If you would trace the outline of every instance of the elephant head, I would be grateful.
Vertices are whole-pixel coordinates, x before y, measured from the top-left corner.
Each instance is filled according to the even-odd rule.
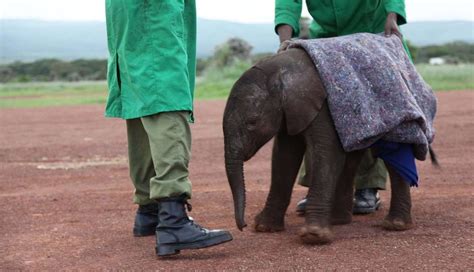
[[[261,61],[244,73],[234,85],[228,99],[224,114],[223,124],[225,148],[225,160],[227,177],[233,194],[236,224],[241,231],[246,226],[244,218],[245,202],[245,187],[243,167],[243,163],[251,158],[262,146],[273,138],[278,133],[283,130],[290,135],[296,135],[305,130],[316,117],[324,102],[326,95],[314,65],[304,51],[299,49],[291,49]]]

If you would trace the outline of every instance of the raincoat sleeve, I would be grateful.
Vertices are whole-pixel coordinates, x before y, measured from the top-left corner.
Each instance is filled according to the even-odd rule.
[[[283,24],[290,25],[293,30],[293,37],[298,37],[300,30],[299,21],[301,16],[302,8],[302,4],[303,6],[302,0],[275,0],[275,31],[278,35],[277,30],[278,26]]]
[[[383,0],[384,2],[384,6],[386,13],[393,13],[391,12],[398,14],[398,18],[397,21],[398,25],[402,25],[407,23],[406,18],[405,4],[405,0]]]

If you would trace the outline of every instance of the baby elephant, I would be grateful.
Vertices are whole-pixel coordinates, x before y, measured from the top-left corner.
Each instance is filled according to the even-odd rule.
[[[306,155],[307,171],[312,182],[309,189],[305,223],[300,232],[300,236],[304,243],[321,244],[330,242],[333,238],[330,228],[330,224],[346,224],[352,221],[353,179],[364,150],[348,153],[344,152],[335,129],[326,101],[326,93],[315,67],[306,53],[300,49],[291,49],[260,62],[244,73],[240,79],[235,83],[228,99],[224,114],[223,127],[225,139],[225,160],[227,176],[233,195],[236,224],[241,231],[246,225],[244,218],[245,202],[245,187],[243,169],[243,163],[251,158],[266,143],[276,135],[273,148],[271,188],[264,209],[255,217],[255,230],[261,232],[283,231],[284,227],[284,216],[290,201],[293,187],[303,156]],[[410,187],[392,168],[388,166],[391,182],[392,194],[389,212],[383,223],[383,227],[389,230],[405,230],[412,227]]]

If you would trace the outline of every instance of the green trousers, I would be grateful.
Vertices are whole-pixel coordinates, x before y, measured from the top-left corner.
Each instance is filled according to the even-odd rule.
[[[135,204],[144,205],[152,203],[157,199],[185,195],[191,198],[191,183],[189,179],[188,167],[191,149],[191,134],[188,120],[189,116],[189,112],[164,112],[158,114],[135,119],[126,120],[127,128],[130,175],[132,181],[135,188],[134,199]]]
[[[385,190],[386,186],[386,182],[388,174],[384,164],[382,160],[374,157],[370,149],[368,149],[365,153],[362,159],[354,181],[356,189],[364,189],[373,188],[383,190]],[[299,184],[306,187],[309,187],[310,181],[306,174],[305,163],[303,163],[299,175]]]

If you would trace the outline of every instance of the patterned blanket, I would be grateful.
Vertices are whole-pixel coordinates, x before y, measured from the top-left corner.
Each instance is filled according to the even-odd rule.
[[[365,33],[361,33],[341,37],[309,40],[296,40],[290,42],[289,48],[296,47],[303,48],[312,59],[319,73],[327,92],[329,108],[342,144],[346,152],[367,148],[380,139],[392,142],[406,143],[413,144],[415,158],[425,161],[429,145],[434,139],[433,121],[436,111],[436,98],[432,90],[425,82],[414,67],[404,49],[401,40],[395,35],[388,37],[381,35]]]

